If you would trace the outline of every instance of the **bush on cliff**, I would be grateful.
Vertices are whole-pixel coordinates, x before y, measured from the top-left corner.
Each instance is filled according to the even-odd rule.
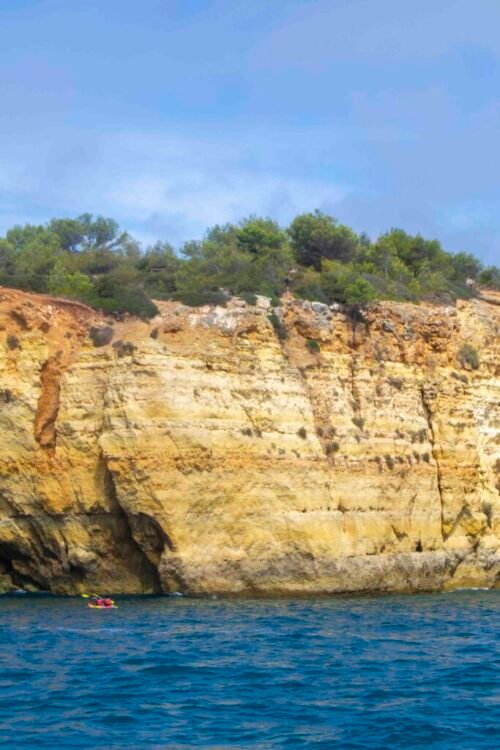
[[[468,343],[464,343],[461,348],[458,355],[459,362],[464,366],[468,366],[473,369],[477,370],[480,366],[480,362],[478,352],[472,345]]]

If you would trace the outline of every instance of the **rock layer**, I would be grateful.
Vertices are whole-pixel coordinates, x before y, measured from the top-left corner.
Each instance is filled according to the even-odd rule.
[[[459,302],[455,308],[383,302],[361,313],[287,298],[273,311],[262,298],[253,307],[235,299],[225,308],[188,308],[176,303],[159,303],[160,316],[148,323],[136,319],[108,320],[81,304],[1,289],[0,304],[0,586],[42,589],[65,593],[104,589],[116,592],[264,593],[268,594],[438,590],[468,586],[495,587],[500,583],[500,412],[499,308],[494,299]],[[473,370],[461,353],[466,342],[479,354],[479,368]]]

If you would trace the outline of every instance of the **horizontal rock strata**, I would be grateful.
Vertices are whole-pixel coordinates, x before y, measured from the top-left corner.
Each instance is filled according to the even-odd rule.
[[[159,303],[160,315],[152,321],[108,319],[78,304],[0,288],[0,588],[24,587],[70,594],[87,591],[270,594],[441,590],[468,586],[493,587],[500,584],[500,362],[499,349],[500,307],[490,300],[459,302],[455,308],[383,302],[361,312],[285,298],[277,309],[261,298],[254,307],[235,299],[225,308],[189,308],[173,302]],[[477,350],[479,368],[464,356],[464,343]]]

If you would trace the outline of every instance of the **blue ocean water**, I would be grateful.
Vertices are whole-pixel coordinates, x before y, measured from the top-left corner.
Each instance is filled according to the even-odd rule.
[[[500,746],[500,666],[498,640],[500,621],[500,592],[465,591],[451,594],[303,600],[224,600],[169,598],[122,598],[116,611],[89,610],[82,599],[43,597],[0,597],[0,747],[13,749],[120,748],[341,748],[345,750],[449,749],[458,750],[497,750]]]

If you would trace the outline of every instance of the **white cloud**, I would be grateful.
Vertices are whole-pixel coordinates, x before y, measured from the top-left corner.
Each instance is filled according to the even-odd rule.
[[[252,213],[270,215],[282,222],[287,222],[296,213],[318,207],[332,207],[349,193],[348,187],[326,180],[301,177],[290,172],[289,168],[271,168],[264,153],[261,161],[256,156],[260,148],[249,138],[238,143],[223,137],[219,139],[175,135],[114,132],[102,135],[78,132],[70,136],[66,133],[30,147],[19,144],[14,152],[0,154],[0,163],[4,167],[0,181],[0,190],[11,196],[10,209],[0,217],[4,229],[13,216],[13,207],[23,205],[25,210],[24,222],[36,215],[38,221],[50,218],[53,214],[74,215],[86,211],[111,215],[133,233],[146,241],[159,238],[176,242],[201,235],[207,226],[228,221],[236,221]],[[272,151],[273,145],[268,143],[265,148]]]

